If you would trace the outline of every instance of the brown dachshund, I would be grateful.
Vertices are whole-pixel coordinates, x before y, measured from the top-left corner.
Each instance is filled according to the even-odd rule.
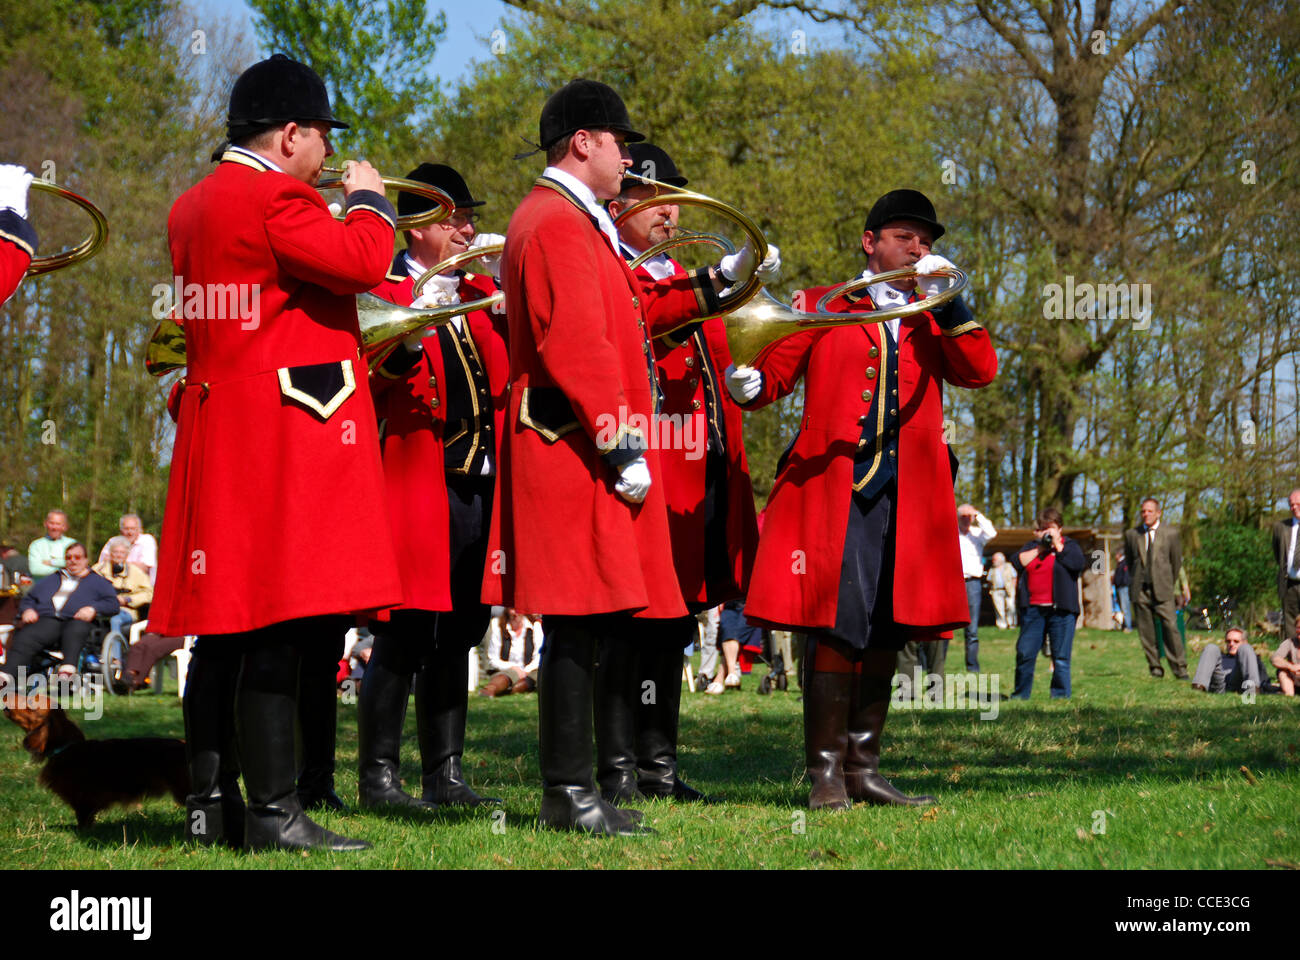
[[[191,787],[185,745],[183,740],[160,738],[88,740],[77,725],[57,706],[51,707],[46,697],[32,696],[5,707],[5,714],[28,733],[22,743],[34,760],[46,762],[37,780],[73,808],[79,830],[90,827],[98,813],[115,805],[125,805],[168,793],[182,806]]]

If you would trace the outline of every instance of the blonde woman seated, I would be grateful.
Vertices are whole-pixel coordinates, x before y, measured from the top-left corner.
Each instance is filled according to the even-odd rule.
[[[543,638],[540,617],[533,621],[521,615],[512,608],[506,608],[501,616],[493,619],[489,628],[488,653],[489,669],[494,675],[479,692],[480,696],[494,697],[535,691]]]

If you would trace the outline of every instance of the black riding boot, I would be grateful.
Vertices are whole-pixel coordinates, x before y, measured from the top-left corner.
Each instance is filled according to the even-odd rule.
[[[183,703],[191,791],[186,800],[186,834],[201,844],[211,845],[221,841],[238,849],[244,842],[244,806],[239,785],[239,764],[235,735],[234,706],[240,659],[239,651],[232,637],[224,650],[217,646],[221,640],[199,640],[192,652]]]
[[[617,809],[601,799],[593,784],[591,758],[593,702],[593,677],[597,638],[593,618],[547,617],[547,635],[539,671],[538,689],[540,766],[543,779],[543,796],[538,822],[541,828],[582,831],[598,835],[629,836],[652,831],[639,823],[640,812]]]
[[[855,674],[846,672],[810,671],[804,686],[804,723],[806,766],[811,788],[808,804],[810,809],[848,809],[851,805],[846,791],[844,766],[847,743],[848,712]]]
[[[422,769],[423,800],[440,805],[467,806],[498,805],[502,800],[478,795],[464,779],[462,768],[467,712],[467,655],[464,650],[440,650],[416,675],[415,690],[418,731]]]
[[[882,734],[890,702],[892,679],[890,675],[870,675],[864,672],[855,682],[848,719],[848,744],[844,768],[844,784],[851,799],[877,805],[927,805],[937,801],[931,795],[907,796],[898,790],[878,772]]]
[[[359,778],[359,804],[366,809],[388,806],[434,809],[436,805],[409,795],[401,789],[400,770],[400,747],[411,683],[411,674],[390,669],[373,654],[366,668],[358,700]]]
[[[299,800],[304,810],[323,809],[342,811],[346,807],[334,790],[338,703],[336,678],[338,663],[343,653],[343,637],[341,631],[337,637],[312,637],[301,656],[298,703],[301,749],[301,762],[297,783]]]
[[[616,805],[626,805],[644,799],[637,786],[637,768],[635,746],[635,704],[640,696],[640,681],[637,675],[640,645],[631,636],[605,640],[600,645],[595,675],[595,727],[597,754],[597,780],[602,798],[607,802]]]
[[[681,694],[682,650],[689,639],[689,634],[679,644],[664,645],[662,636],[642,647],[638,659],[642,676],[634,679],[633,686],[636,735],[635,748],[638,772],[637,784],[641,795],[695,802],[708,801],[706,796],[679,779],[677,765],[678,728]],[[696,619],[688,617],[682,621],[694,633]],[[669,623],[667,631],[674,638],[676,634]],[[647,689],[641,685],[649,680],[653,685]]]
[[[272,848],[293,849],[321,848],[342,851],[367,849],[370,843],[340,836],[317,825],[306,815],[300,804],[294,781],[294,724],[297,713],[296,694],[299,677],[299,656],[294,646],[281,637],[257,638],[245,655],[239,682],[236,710],[239,751],[248,799],[245,823],[245,845],[251,850]]]

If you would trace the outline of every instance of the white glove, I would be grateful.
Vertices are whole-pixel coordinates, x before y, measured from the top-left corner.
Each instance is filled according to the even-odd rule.
[[[728,391],[736,402],[743,405],[753,400],[759,393],[762,387],[763,377],[762,373],[754,368],[747,366],[738,367],[733,364],[726,369],[724,374]]]
[[[506,238],[502,235],[489,233],[476,234],[468,248],[473,250],[505,243]],[[500,273],[501,253],[480,256],[479,260],[496,279],[500,280]]]
[[[634,460],[621,467],[619,480],[615,483],[615,490],[622,498],[631,503],[641,503],[645,498],[651,485],[651,477],[646,460],[643,456],[639,456]]]
[[[23,167],[19,165],[6,164],[0,166],[0,209],[12,209],[22,218],[27,219],[27,202],[28,192],[33,176]]]
[[[421,352],[423,348],[422,343],[423,339],[430,331],[423,328],[408,335],[402,342],[403,346],[411,353]]]
[[[719,271],[725,279],[733,284],[746,280],[757,271],[760,279],[765,280],[776,274],[780,267],[780,250],[774,245],[769,244],[767,254],[762,263],[756,266],[756,255],[748,240],[739,252],[722,257],[719,266]]]
[[[332,217],[338,218],[343,213],[343,205],[336,201],[328,203],[328,209]]]
[[[460,277],[456,275],[446,276],[440,274],[433,277],[426,282],[420,295],[409,305],[414,308],[424,308],[434,306],[444,306],[460,303],[459,291]]]
[[[928,297],[936,295],[944,290],[953,282],[952,278],[944,276],[926,276],[927,272],[943,268],[954,268],[953,264],[944,257],[934,254],[928,254],[920,259],[915,265],[918,275],[917,286],[923,296]]]

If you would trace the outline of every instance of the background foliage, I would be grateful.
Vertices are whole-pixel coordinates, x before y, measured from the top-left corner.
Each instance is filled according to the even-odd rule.
[[[1282,0],[1046,4],[1019,0],[840,2],[513,0],[484,58],[459,86],[445,85],[428,69],[446,24],[417,0],[349,4],[255,0],[258,47],[175,0],[56,1],[53,14],[0,0],[0,155],[37,169],[52,159],[57,179],[85,192],[108,212],[114,235],[109,250],[88,264],[24,286],[0,317],[0,535],[22,541],[37,533],[44,509],[62,503],[77,535],[101,541],[127,508],[158,529],[170,443],[160,386],[137,362],[151,329],[152,286],[170,276],[163,233],[170,201],[209,169],[208,155],[221,138],[228,87],[241,68],[276,49],[308,59],[327,80],[339,115],[353,124],[337,145],[398,175],[426,158],[454,163],[488,201],[483,227],[500,233],[543,161],[512,158],[536,137],[537,114],[548,93],[573,76],[593,76],[619,88],[638,127],[672,152],[695,188],[744,209],[781,246],[786,267],[772,291],[787,301],[797,288],[846,278],[863,268],[858,239],[866,209],[882,191],[908,184],[932,195],[949,231],[937,249],[972,274],[971,304],[992,333],[1002,365],[997,383],[982,392],[948,391],[962,498],[980,504],[996,523],[1026,523],[1040,505],[1058,504],[1071,524],[1132,524],[1139,498],[1155,493],[1183,528],[1190,557],[1217,522],[1263,530],[1300,471],[1300,332],[1291,306],[1300,269],[1297,211],[1300,195],[1300,24]],[[1074,282],[1148,284],[1154,309],[1148,327],[1122,315],[1055,319],[1043,315],[1046,285]],[[763,497],[801,408],[797,396],[746,420],[756,493]],[[32,208],[48,249],[75,235],[79,222],[37,199]],[[697,211],[683,211],[687,226],[716,227]],[[195,53],[195,23],[202,27],[206,50]],[[58,442],[40,442],[50,420]]]

